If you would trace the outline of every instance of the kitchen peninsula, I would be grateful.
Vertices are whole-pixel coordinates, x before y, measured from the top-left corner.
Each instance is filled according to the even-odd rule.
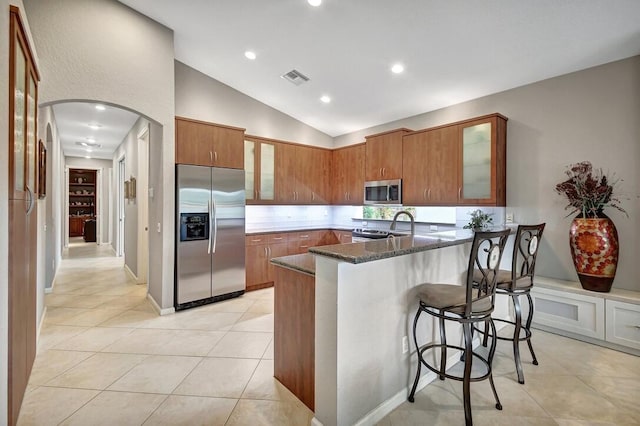
[[[408,352],[403,352],[403,337],[411,335],[413,315],[418,305],[414,287],[425,282],[463,284],[473,235],[471,231],[452,231],[426,236],[408,236],[348,244],[310,248],[310,254],[275,258],[271,262],[278,266],[275,285],[274,374],[315,412],[314,425],[336,425],[374,424],[406,399],[410,379],[415,373],[415,347],[411,341]],[[279,316],[292,314],[281,309],[295,305],[297,318],[288,318],[298,323],[299,346],[281,344],[291,330],[282,330]],[[299,389],[304,388],[308,391],[310,384],[293,388],[287,380],[301,383],[310,379],[309,365],[313,373],[314,398],[299,395]],[[421,323],[421,338],[425,340],[437,331],[433,324]],[[508,300],[500,298],[496,303],[496,315],[507,316]],[[420,389],[436,377],[429,372],[421,379]],[[279,376],[278,365],[289,365],[286,377]],[[450,366],[457,362],[457,354],[451,353]],[[313,360],[309,361],[309,351],[313,352]]]

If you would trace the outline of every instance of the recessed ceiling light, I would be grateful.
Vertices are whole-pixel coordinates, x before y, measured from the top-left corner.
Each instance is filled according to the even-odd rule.
[[[88,125],[91,129],[96,130],[100,129],[101,127],[101,125],[93,123]]]
[[[392,72],[398,74],[402,73],[404,71],[404,67],[403,65],[398,63],[399,64],[394,64],[391,69]]]
[[[86,140],[91,143],[93,143],[97,140],[95,138],[91,137],[87,137]]]
[[[329,96],[325,95],[324,95],[319,99],[324,103],[329,103],[331,102],[331,98]]]
[[[96,110],[104,111],[107,108],[104,105],[100,104],[96,104],[95,107]]]
[[[323,0],[308,0],[308,3],[312,6],[317,7],[321,5],[322,1]]]
[[[88,152],[92,152],[92,149],[90,148],[86,148],[87,153]]]
[[[85,156],[86,159],[91,159],[91,156]]]
[[[256,54],[252,51],[246,51],[244,55],[245,55],[245,57],[251,60],[255,60],[256,58]]]

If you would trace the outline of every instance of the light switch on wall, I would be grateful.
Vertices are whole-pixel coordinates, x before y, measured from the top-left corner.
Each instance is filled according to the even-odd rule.
[[[157,232],[160,233],[161,231],[161,223],[157,223]]]

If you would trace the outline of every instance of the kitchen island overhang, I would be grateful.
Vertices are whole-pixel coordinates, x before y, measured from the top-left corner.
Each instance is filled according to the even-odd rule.
[[[443,238],[408,236],[385,240],[312,248],[307,256],[315,256],[314,264],[305,259],[306,272],[285,258],[274,259],[273,263],[284,268],[314,274],[315,384],[314,425],[358,425],[374,424],[406,400],[416,367],[415,344],[409,339],[409,352],[403,353],[402,341],[405,336],[411,336],[412,320],[418,305],[416,286],[425,282],[461,285],[465,279],[473,232],[458,231]],[[419,339],[426,341],[437,339],[438,329],[434,321],[421,321]],[[507,298],[497,298],[495,314],[502,317],[510,314]],[[461,338],[461,330],[447,328],[450,342]],[[436,376],[428,372],[421,380],[419,388],[426,386]],[[458,354],[450,353],[449,366],[458,361]],[[503,262],[502,267],[506,269],[510,267]]]

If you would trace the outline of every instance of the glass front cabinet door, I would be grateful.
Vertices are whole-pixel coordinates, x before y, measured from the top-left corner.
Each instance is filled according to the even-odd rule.
[[[463,205],[483,205],[506,206],[506,118],[498,114],[494,114],[471,121],[459,124],[460,148],[458,202]]]
[[[274,184],[275,168],[275,147],[273,143],[262,141],[257,138],[247,138],[245,141],[245,189],[247,204],[262,204],[265,202],[272,202],[275,198],[275,188]]]

